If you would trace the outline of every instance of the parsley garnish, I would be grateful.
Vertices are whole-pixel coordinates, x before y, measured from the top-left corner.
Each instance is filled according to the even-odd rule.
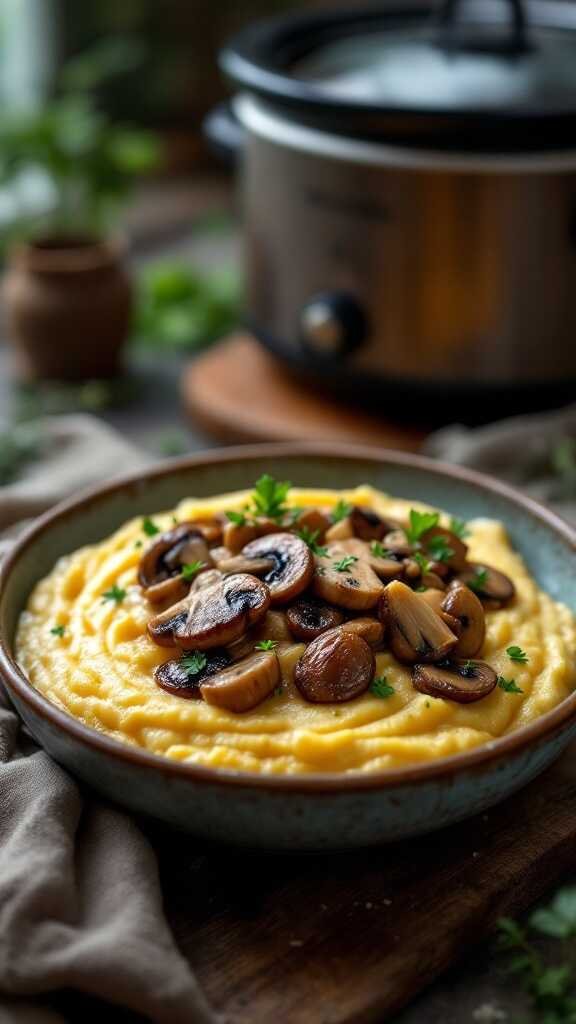
[[[126,596],[127,592],[126,590],[121,588],[114,584],[110,589],[102,594],[103,602],[112,601],[118,605],[122,603]]]
[[[393,695],[397,691],[388,682],[386,676],[374,677],[370,685],[369,690],[374,696],[384,699]]]
[[[226,516],[231,523],[238,526],[242,526],[246,525],[247,521],[246,515],[240,512],[234,511],[227,511]]]
[[[55,636],[62,638],[65,632],[65,625],[58,625],[50,629],[50,633]]]
[[[506,653],[512,661],[525,664],[529,661],[527,654],[518,646],[511,646],[506,649]]]
[[[475,668],[475,664],[472,660],[468,659],[460,671],[460,674],[466,677],[470,677],[474,675]]]
[[[358,561],[358,557],[349,555],[344,557],[338,561],[334,563],[334,569],[339,572],[349,572],[351,571],[350,567],[356,562]]]
[[[451,517],[449,530],[455,534],[458,538],[462,540],[469,535],[468,527],[466,521],[456,517]]]
[[[142,548],[143,544],[142,540],[137,540],[135,543],[134,547],[137,549]]]
[[[379,541],[373,540],[370,545],[370,550],[372,554],[376,557],[386,559],[390,558],[391,554],[390,550],[385,548]]]
[[[326,557],[328,554],[328,547],[318,545],[317,540],[320,532],[319,528],[313,531],[306,527],[302,527],[302,529],[296,531],[298,537],[303,540],[314,554],[320,557]]]
[[[274,649],[277,645],[278,641],[270,639],[266,639],[258,642],[255,646],[256,650],[266,651],[270,651]]]
[[[428,551],[434,560],[442,562],[446,562],[455,554],[454,549],[449,546],[445,537],[441,535],[437,535],[430,538],[426,545]]]
[[[430,572],[430,562],[427,557],[420,552],[415,552],[413,556],[412,556],[419,566],[423,574]]]
[[[192,652],[183,656],[180,661],[182,668],[190,675],[197,675],[206,667],[207,661],[207,657],[205,653],[197,651]]]
[[[191,581],[200,570],[205,567],[206,563],[205,562],[196,560],[190,563],[183,564],[181,568],[181,575],[184,580],[188,582]]]
[[[523,693],[523,690],[519,688],[514,680],[508,680],[502,676],[499,676],[497,681],[500,688],[506,692],[518,694]]]
[[[487,582],[488,573],[486,569],[477,569],[473,578],[467,581],[467,586],[475,592],[477,593],[481,593]]]
[[[341,499],[337,503],[333,509],[330,516],[333,523],[339,522],[351,514],[352,510],[352,505]]]
[[[285,514],[286,510],[284,503],[292,483],[288,481],[281,482],[277,481],[269,474],[263,474],[257,482],[252,496],[252,500],[257,514],[268,518],[279,519]]]
[[[438,525],[439,519],[439,513],[420,512],[411,508],[409,515],[409,525],[405,530],[408,541],[413,544],[418,542],[423,535],[429,530]]]
[[[150,537],[154,536],[160,532],[159,528],[153,521],[150,517],[145,517],[142,521],[142,529],[145,534]]]

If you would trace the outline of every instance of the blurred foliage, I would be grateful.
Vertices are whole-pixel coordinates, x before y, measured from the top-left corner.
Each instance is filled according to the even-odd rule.
[[[159,262],[144,269],[138,281],[134,340],[149,347],[192,350],[205,346],[237,326],[240,306],[239,274],[231,269],[211,272],[201,271],[179,262]]]
[[[129,194],[136,179],[156,166],[160,154],[156,138],[150,133],[117,125],[98,107],[94,92],[102,82],[134,65],[142,58],[133,42],[117,40],[103,42],[64,66],[59,76],[54,99],[38,109],[12,111],[0,114],[0,184],[13,187],[14,203],[18,205],[19,187],[26,174],[39,171],[47,183],[51,194],[50,211],[44,216],[31,215],[24,210],[17,214],[13,230],[14,237],[100,235],[107,231],[114,213]]]
[[[40,425],[31,423],[20,423],[0,432],[0,486],[4,486],[16,480],[24,467],[41,456],[43,445],[43,439]]]

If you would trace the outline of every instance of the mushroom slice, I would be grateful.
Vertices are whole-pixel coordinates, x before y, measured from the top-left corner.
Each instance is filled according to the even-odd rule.
[[[225,651],[214,650],[206,653],[199,658],[200,668],[196,671],[186,666],[186,657],[168,661],[158,666],[154,672],[155,681],[160,687],[168,692],[187,699],[201,699],[199,685],[205,678],[227,667],[231,659]]]
[[[242,555],[247,559],[270,559],[274,567],[262,577],[269,589],[271,602],[274,605],[287,603],[303,592],[310,584],[314,570],[313,556],[307,544],[296,535],[286,532],[281,533],[277,532],[259,538],[246,545],[242,550]]]
[[[336,703],[352,700],[367,690],[375,673],[375,659],[373,651],[365,640],[356,633],[348,632],[337,627],[316,638],[308,647],[296,665],[295,674],[295,683],[305,699],[313,703]]]
[[[321,543],[326,532],[331,527],[331,519],[317,508],[312,507],[302,509],[295,520],[291,514],[287,527],[297,531],[306,530],[311,534],[316,534],[317,543]]]
[[[430,605],[433,609],[443,620],[456,637],[460,637],[462,630],[462,623],[452,615],[443,610],[443,603],[446,596],[446,591],[433,588],[429,588],[419,594],[420,598]]]
[[[341,630],[361,636],[367,643],[374,647],[378,647],[383,643],[384,637],[384,627],[381,621],[375,618],[365,617],[360,617],[355,619],[351,619],[343,623],[340,627]]]
[[[451,584],[443,599],[442,610],[460,622],[461,629],[458,638],[458,642],[453,652],[458,657],[466,659],[472,658],[480,652],[485,638],[485,615],[483,607],[478,597],[462,582],[455,580]]]
[[[173,602],[183,598],[190,588],[190,582],[183,579],[181,575],[182,568],[185,564],[197,562],[202,563],[201,571],[214,565],[204,535],[191,523],[181,523],[173,529],[161,534],[144,553],[139,564],[138,579],[145,592],[145,596],[153,603]]]
[[[459,572],[465,569],[467,559],[468,547],[455,533],[441,526],[433,526],[420,537],[422,546],[432,559],[437,558],[439,553],[444,556],[437,560],[448,569]]]
[[[382,546],[389,552],[389,556],[398,560],[410,557],[414,552],[415,548],[407,539],[405,532],[401,529],[395,529],[385,534],[382,540]]]
[[[203,535],[206,541],[210,545],[215,545],[221,543],[223,534],[224,526],[227,521],[224,516],[219,514],[213,517],[202,517],[191,522]]]
[[[223,545],[228,548],[232,554],[237,554],[251,541],[266,534],[274,533],[278,531],[278,524],[272,520],[261,517],[254,519],[241,524],[229,522],[225,526],[223,534]]]
[[[273,640],[279,642],[283,641],[292,642],[292,634],[289,627],[287,615],[285,612],[278,610],[268,610],[263,618],[251,632],[251,639],[256,643],[263,640]]]
[[[347,516],[328,527],[324,537],[324,543],[333,543],[352,538],[354,534],[351,522],[350,516]]]
[[[357,556],[349,555],[341,544],[330,546],[327,556],[315,556],[316,566],[312,586],[313,593],[327,603],[355,611],[364,611],[375,607],[383,591],[383,585],[368,563]]]
[[[392,579],[401,577],[403,572],[403,565],[397,559],[379,556],[373,552],[370,543],[356,538],[350,538],[339,543],[339,547],[347,553],[355,556],[367,562],[378,577],[387,581]]]
[[[174,637],[174,631],[185,624],[188,615],[189,599],[178,602],[150,620],[147,625],[147,630],[149,635],[154,642],[160,646],[165,646],[172,647],[176,645]]]
[[[415,689],[430,696],[439,697],[461,703],[472,703],[485,697],[493,691],[497,683],[497,673],[485,662],[472,662],[468,660],[460,659],[441,665],[416,664],[412,671],[412,681]]]
[[[180,622],[174,633],[174,639],[182,648],[203,650],[226,646],[238,639],[264,616],[270,602],[270,594],[267,586],[260,580],[248,574],[236,574],[224,577],[212,585],[191,594],[187,600],[188,613],[184,623]]]
[[[385,588],[380,607],[380,617],[388,628],[388,640],[391,651],[400,662],[413,663],[418,661],[437,662],[446,658],[456,645],[457,638],[431,606],[405,584],[400,581],[393,581]]]
[[[309,642],[328,630],[337,626],[343,622],[343,613],[337,609],[312,598],[303,598],[287,609],[286,616],[288,625],[293,637],[302,642]]]
[[[190,588],[191,592],[195,592],[217,584],[222,578],[223,574],[217,569],[210,569],[203,572],[195,577]]]
[[[209,677],[199,685],[203,699],[209,704],[237,713],[249,711],[266,699],[274,690],[280,681],[281,673],[279,661],[274,651],[256,652],[256,653]]]
[[[241,553],[240,554],[223,558],[216,562],[218,568],[223,574],[240,573],[248,573],[258,576],[262,576],[271,571],[275,566],[274,560],[269,558],[254,558],[250,559]]]
[[[350,516],[350,522],[354,536],[363,540],[381,540],[384,535],[394,529],[394,525],[384,520],[374,511],[370,508],[365,506],[353,506]]]
[[[458,573],[458,579],[474,591],[482,601],[488,601],[495,602],[494,607],[499,607],[513,599],[516,592],[514,584],[508,576],[499,570],[482,563],[469,562],[463,572]]]

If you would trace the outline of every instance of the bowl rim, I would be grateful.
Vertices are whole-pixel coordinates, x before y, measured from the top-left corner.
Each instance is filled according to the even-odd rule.
[[[375,772],[342,774],[321,772],[279,775],[207,767],[186,762],[179,762],[125,743],[89,727],[54,704],[31,684],[11,653],[2,628],[2,599],[8,579],[17,566],[20,556],[58,520],[72,516],[80,509],[131,486],[145,487],[146,482],[198,467],[288,457],[327,458],[348,461],[358,460],[406,467],[450,478],[503,498],[522,509],[557,534],[576,555],[576,529],[553,510],[498,479],[471,469],[412,453],[356,444],[324,442],[300,442],[234,446],[200,452],[152,464],[149,468],[117,477],[111,481],[84,489],[44,513],[31,524],[11,547],[0,565],[0,681],[34,712],[49,723],[91,749],[134,766],[159,771],[164,775],[195,783],[205,783],[215,786],[287,792],[312,793],[319,795],[395,788],[418,782],[430,782],[473,769],[478,769],[548,738],[568,722],[576,710],[576,690],[554,708],[526,726],[466,752],[415,765]]]

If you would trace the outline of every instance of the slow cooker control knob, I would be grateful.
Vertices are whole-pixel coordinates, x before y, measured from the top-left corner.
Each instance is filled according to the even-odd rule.
[[[364,341],[368,329],[366,317],[357,299],[352,294],[333,292],[318,293],[303,308],[300,321],[302,345],[318,358],[333,359],[345,356],[356,348]]]

